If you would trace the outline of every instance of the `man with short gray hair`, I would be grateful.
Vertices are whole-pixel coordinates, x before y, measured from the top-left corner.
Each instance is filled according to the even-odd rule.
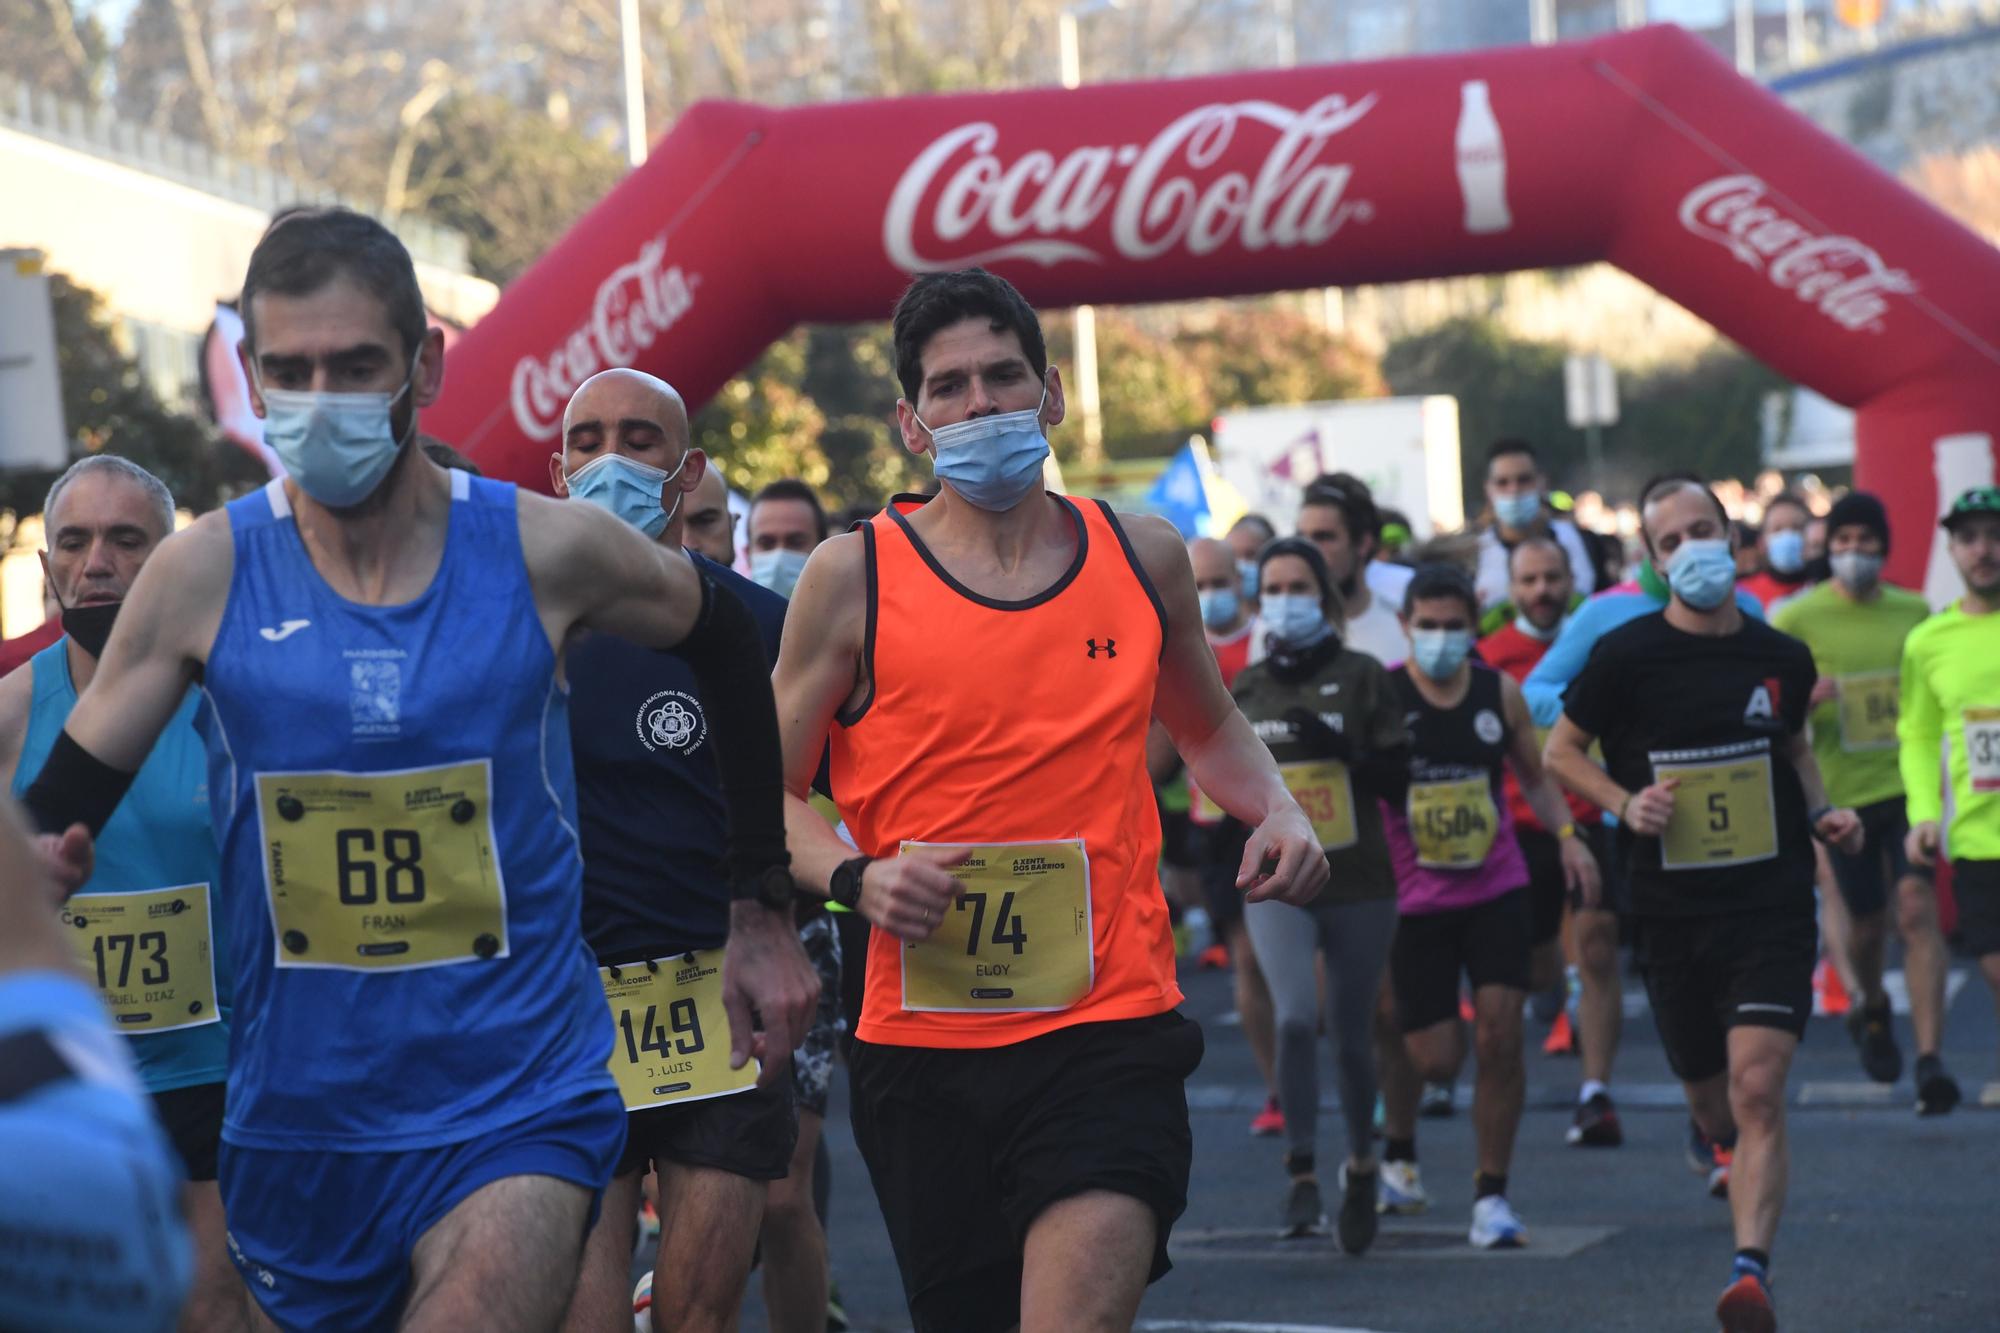
[[[97,843],[93,875],[61,911],[65,935],[127,1040],[147,1091],[186,1171],[185,1209],[196,1244],[195,1280],[181,1328],[234,1330],[248,1326],[244,1289],[227,1255],[222,1205],[217,1183],[228,1043],[229,969],[213,925],[219,920],[216,851],[207,810],[206,761],[195,722],[200,692],[191,687]],[[0,768],[18,797],[41,767],[83,689],[89,685],[127,591],[144,563],[175,527],[174,499],[159,478],[124,457],[99,453],[76,462],[51,486],[45,506],[43,567],[60,610],[64,636],[0,682]]]

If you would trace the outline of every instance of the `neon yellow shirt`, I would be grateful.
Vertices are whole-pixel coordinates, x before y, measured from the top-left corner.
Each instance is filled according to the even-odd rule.
[[[1953,815],[1945,837],[1953,859],[2000,860],[2000,614],[1966,615],[1956,603],[1911,631],[1905,643],[1899,725],[1900,759],[1910,824],[1942,820],[1942,792],[1938,774],[1940,747],[1944,746],[1954,798]]]
[[[1927,603],[1918,594],[1885,584],[1869,601],[1853,600],[1828,581],[1782,604],[1772,615],[1772,625],[1808,645],[1820,676],[1836,681],[1839,694],[1815,707],[1810,716],[1814,752],[1830,799],[1836,806],[1859,807],[1902,797],[1905,790],[1899,764],[1897,725],[1899,674],[1906,636],[1930,615]]]

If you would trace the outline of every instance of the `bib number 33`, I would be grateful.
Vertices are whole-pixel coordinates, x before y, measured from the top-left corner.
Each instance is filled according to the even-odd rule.
[[[504,889],[493,847],[490,764],[484,760],[394,773],[287,773],[257,775],[267,890],[276,933],[275,965],[332,967],[354,970],[396,970],[493,959],[508,954]]]

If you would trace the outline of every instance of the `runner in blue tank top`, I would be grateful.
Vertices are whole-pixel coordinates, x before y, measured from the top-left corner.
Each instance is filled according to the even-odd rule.
[[[684,654],[702,681],[729,808],[731,893],[770,907],[731,937],[723,984],[736,1066],[759,1054],[772,1075],[807,1024],[818,987],[791,931],[774,712],[754,621],[679,554],[652,545],[596,507],[562,504],[438,468],[410,443],[443,382],[442,337],[426,327],[409,255],[379,223],[339,208],[287,214],[258,243],[244,285],[244,359],[269,442],[291,476],[202,519],[162,547],[134,585],[93,680],[25,796],[58,882],[73,888],[89,870],[92,842],[192,680],[200,679],[237,1013],[220,1172],[233,1256],[265,1312],[284,1328],[550,1329],[559,1322],[591,1214],[624,1142],[624,1113],[606,1066],[613,1031],[579,923],[579,865],[560,651],[572,629],[595,628]]]
[[[205,756],[194,722],[200,694],[190,689],[98,842],[94,873],[61,910],[62,937],[111,1012],[187,1178],[181,1198],[195,1241],[197,1268],[182,1327],[229,1331],[246,1327],[244,1288],[227,1256],[216,1168],[223,1115],[229,992],[226,958],[215,949],[217,855],[209,820]],[[146,559],[174,527],[174,505],[166,486],[144,469],[116,455],[96,454],[77,462],[53,484],[43,509],[46,577],[63,609],[64,636],[0,683],[0,771],[17,797],[41,767],[75,703],[78,689],[88,686],[121,602]]]

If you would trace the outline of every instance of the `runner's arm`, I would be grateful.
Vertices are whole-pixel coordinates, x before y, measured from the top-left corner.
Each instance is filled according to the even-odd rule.
[[[1557,719],[1543,754],[1543,765],[1563,787],[1604,810],[1619,814],[1634,794],[1623,787],[1589,756],[1587,750],[1596,738],[1582,728],[1566,714]]]
[[[858,855],[808,803],[810,787],[839,708],[867,681],[863,659],[867,605],[865,538],[849,532],[823,542],[809,558],[790,601],[774,681],[785,760],[785,813],[795,878],[803,890],[828,897],[834,871]],[[958,882],[945,870],[969,854],[922,850],[875,859],[864,871],[857,909],[872,923],[906,940],[928,938],[958,895]]]
[[[1784,752],[1798,776],[1808,812],[1822,812],[1812,826],[1815,836],[1853,856],[1861,851],[1864,830],[1857,815],[1849,809],[1831,807],[1808,733],[1803,728],[1787,736]]]
[[[1237,883],[1254,901],[1273,897],[1301,904],[1315,899],[1328,876],[1327,863],[1307,819],[1283,783],[1273,758],[1227,692],[1201,626],[1198,600],[1183,540],[1171,525],[1154,516],[1118,516],[1164,608],[1167,627],[1153,714],[1167,729],[1195,784],[1226,812],[1252,828]],[[1278,864],[1267,876],[1262,868],[1273,858]]]
[[[1914,634],[1906,641],[1900,674],[1900,703],[1897,727],[1899,764],[1906,798],[1907,821],[1911,827],[1939,823],[1943,817],[1942,763],[1943,729],[1942,707],[1930,684],[1926,663],[1910,651]]]
[[[1593,855],[1576,834],[1571,815],[1553,774],[1545,770],[1535,743],[1535,732],[1526,702],[1512,678],[1501,675],[1502,704],[1511,736],[1508,758],[1524,796],[1542,827],[1558,836],[1566,883],[1577,891],[1583,907],[1597,907],[1601,892],[1601,878]]]
[[[33,692],[33,668],[24,663],[0,679],[0,785],[10,789],[15,777],[30,718]]]

